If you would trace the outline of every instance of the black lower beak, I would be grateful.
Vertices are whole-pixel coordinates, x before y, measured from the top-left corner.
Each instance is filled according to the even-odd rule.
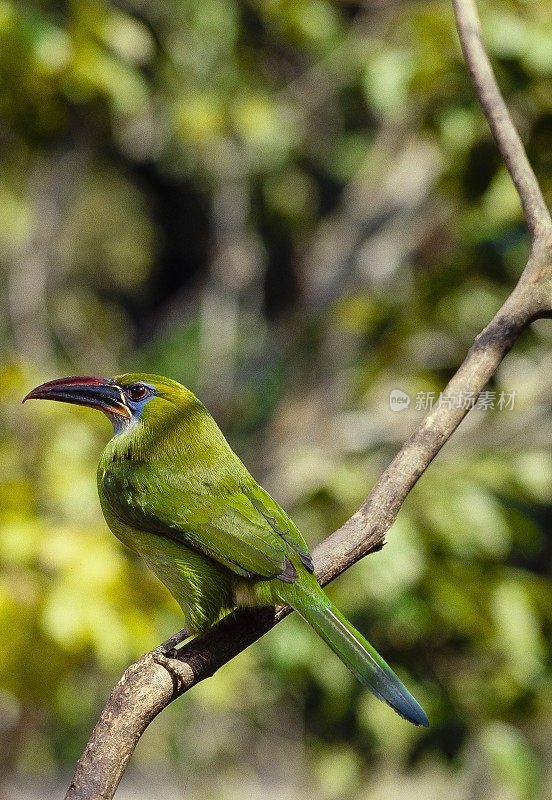
[[[25,396],[23,402],[30,399],[46,399],[86,406],[100,410],[109,415],[115,415],[131,420],[132,414],[125,402],[123,393],[120,387],[109,379],[87,376],[75,376],[55,380],[42,384],[34,389]]]

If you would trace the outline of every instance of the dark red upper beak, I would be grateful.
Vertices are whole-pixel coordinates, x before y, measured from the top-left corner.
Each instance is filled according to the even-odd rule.
[[[72,376],[47,382],[35,388],[24,397],[23,402],[29,399],[46,399],[86,406],[100,410],[109,415],[117,415],[131,420],[132,414],[125,401],[123,392],[119,386],[109,379],[87,376]]]

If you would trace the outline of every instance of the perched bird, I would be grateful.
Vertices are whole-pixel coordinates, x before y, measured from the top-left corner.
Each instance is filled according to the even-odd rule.
[[[304,539],[285,511],[254,479],[230,447],[211,415],[192,392],[171,379],[155,375],[126,374],[110,379],[91,377],[68,377],[45,383],[32,390],[24,399],[47,399],[88,406],[103,411],[113,423],[114,434],[100,458],[97,477],[101,507],[110,529],[125,544],[142,556],[183,608],[189,632],[198,635],[235,607],[287,604],[297,611],[317,632],[364,686],[414,724],[428,726],[424,711],[377,652],[330,601],[313,574],[313,563]]]

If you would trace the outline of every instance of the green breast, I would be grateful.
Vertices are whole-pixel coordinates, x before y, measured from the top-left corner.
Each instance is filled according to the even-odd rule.
[[[110,529],[124,544],[139,554],[176,599],[184,612],[190,632],[196,634],[206,630],[233,607],[233,579],[228,570],[207,557],[187,546],[154,532],[142,529],[135,523],[131,524],[120,519],[121,501],[129,491],[133,493],[133,507],[136,508],[137,499],[131,481],[124,478],[119,465],[102,458],[98,471],[98,491],[103,514]]]

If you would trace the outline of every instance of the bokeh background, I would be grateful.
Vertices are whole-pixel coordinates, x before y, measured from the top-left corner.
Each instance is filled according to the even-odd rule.
[[[96,463],[110,432],[108,421],[91,411],[52,404],[19,404],[23,395],[40,381],[72,373],[109,375],[126,370],[158,371],[183,381],[202,397],[251,471],[288,509],[312,545],[353,513],[402,442],[424,416],[419,399],[440,393],[474,339],[512,288],[527,255],[528,239],[516,196],[478,107],[462,61],[449,3],[408,0],[213,0],[27,1],[0,0],[0,657],[0,797],[20,799],[59,797],[110,689],[128,663],[182,626],[179,610],[160,584],[107,532],[94,489]],[[551,533],[552,511],[552,327],[545,321],[532,325],[500,368],[492,385],[496,408],[474,410],[410,495],[382,551],[356,565],[330,587],[335,600],[387,657],[430,713],[430,730],[413,729],[368,695],[308,628],[293,617],[161,715],[141,741],[117,796],[230,800],[246,798],[529,800],[552,797]],[[549,202],[552,198],[552,5],[538,0],[481,3],[485,37],[503,90]],[[411,396],[410,408],[398,413],[388,403],[393,388]],[[499,408],[500,391],[514,398],[513,407]]]

